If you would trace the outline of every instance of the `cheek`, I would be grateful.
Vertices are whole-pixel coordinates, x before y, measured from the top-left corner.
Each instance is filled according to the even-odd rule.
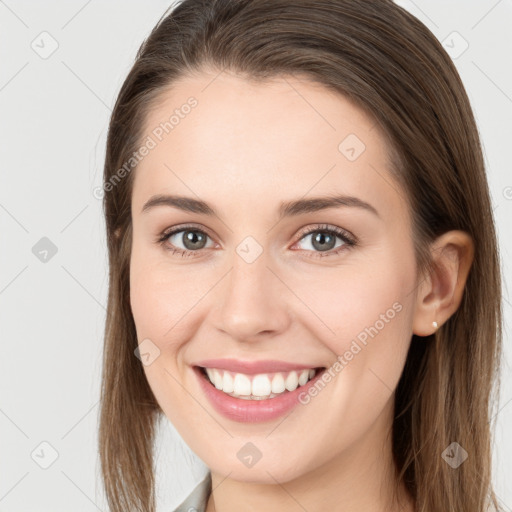
[[[296,292],[316,315],[308,313],[301,320],[314,337],[332,352],[330,371],[332,377],[326,384],[327,392],[320,391],[318,397],[310,398],[316,407],[325,413],[326,436],[338,439],[339,447],[355,442],[359,435],[372,424],[383,411],[390,412],[386,407],[395,390],[404,367],[411,338],[411,329],[413,306],[413,295],[411,291],[414,269],[408,262],[393,263],[393,258],[381,257],[379,265],[361,265],[350,268],[329,269],[329,275],[324,272],[296,282]],[[345,437],[339,438],[339,424],[345,425]]]
[[[165,343],[172,343],[172,340],[181,339],[176,333],[181,331],[186,323],[187,312],[197,303],[204,291],[197,286],[193,275],[180,269],[171,270],[162,257],[158,258],[149,251],[139,250],[135,247],[132,253],[130,268],[130,302],[139,340],[149,338],[162,348]]]
[[[325,269],[320,273],[295,279],[294,289],[308,310],[302,319],[308,319],[309,327],[314,330],[318,338],[328,345],[337,354],[347,349],[351,340],[357,339],[364,343],[365,339],[378,335],[381,340],[392,338],[391,333],[403,328],[406,317],[402,314],[411,297],[406,294],[408,280],[403,271],[389,267],[365,269],[360,267],[342,268],[337,269]]]
[[[157,340],[161,339],[166,331],[172,327],[174,318],[180,303],[176,300],[176,294],[171,291],[170,283],[166,283],[165,279],[159,279],[158,273],[145,269],[140,271],[135,267],[131,272],[131,281],[130,296],[132,311],[137,329],[141,336],[146,336],[153,337]]]
[[[157,261],[147,252],[135,250],[132,254],[130,270],[130,302],[139,343],[144,343],[152,359],[150,363],[143,366],[148,383],[158,403],[166,415],[174,424],[179,425],[183,420],[184,412],[191,411],[194,403],[183,390],[183,383],[186,379],[185,369],[182,363],[183,349],[193,336],[194,327],[189,320],[195,316],[190,310],[198,301],[201,295],[201,291],[190,285],[190,279],[182,272],[170,272],[168,267]],[[194,416],[186,414],[187,424],[183,429],[190,428]],[[150,340],[150,344],[145,340]]]
[[[332,363],[337,359],[346,370],[343,378],[351,381],[353,385],[364,383],[370,393],[372,385],[381,386],[382,382],[391,389],[395,387],[404,365],[412,334],[411,328],[414,296],[411,292],[414,281],[414,262],[412,254],[409,258],[396,258],[392,252],[381,251],[365,261],[360,261],[345,267],[321,269],[314,274],[306,275],[294,279],[294,290],[307,307],[300,320],[317,339],[333,353]]]

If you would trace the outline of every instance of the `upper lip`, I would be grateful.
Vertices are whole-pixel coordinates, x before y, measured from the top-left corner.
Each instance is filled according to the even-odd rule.
[[[234,359],[210,359],[197,362],[195,365],[200,367],[221,369],[237,373],[251,374],[281,372],[287,372],[295,370],[301,370],[315,368],[319,368],[319,366],[311,365],[307,365],[276,360],[245,361]]]

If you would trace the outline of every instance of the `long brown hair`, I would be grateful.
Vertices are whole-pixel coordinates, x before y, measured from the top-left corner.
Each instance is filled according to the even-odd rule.
[[[132,238],[130,205],[135,168],[126,170],[126,164],[140,145],[146,115],[172,83],[202,69],[229,70],[255,80],[288,75],[302,75],[348,97],[376,119],[388,139],[394,174],[410,204],[418,268],[423,272],[433,269],[428,246],[438,236],[451,229],[463,230],[472,236],[476,251],[460,307],[430,339],[413,336],[406,364],[396,391],[393,448],[398,482],[403,482],[413,498],[418,512],[463,510],[469,512],[500,509],[491,484],[491,407],[498,397],[502,331],[501,284],[497,241],[479,134],[465,89],[452,61],[434,35],[413,16],[390,0],[183,0],[166,12],[139,49],[133,66],[121,88],[110,120],[104,171],[104,206],[109,254],[109,290],[105,336],[99,433],[99,446],[102,476],[111,511],[155,511],[153,452],[156,420],[163,414],[148,385],[141,362],[133,353],[138,344],[129,298],[129,269]],[[470,454],[466,461],[455,469],[446,463],[441,454],[454,441]]]

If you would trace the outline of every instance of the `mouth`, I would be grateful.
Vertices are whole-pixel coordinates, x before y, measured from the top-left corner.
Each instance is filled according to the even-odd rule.
[[[327,370],[327,367],[315,367],[269,373],[235,373],[222,369],[195,365],[191,367],[198,380],[201,389],[205,397],[219,414],[232,421],[244,423],[257,423],[274,421],[297,408],[299,404],[305,405],[309,401],[303,401],[303,397],[308,396]],[[280,364],[282,371],[284,365]]]
[[[224,394],[237,399],[254,401],[267,400],[271,400],[293,392],[305,386],[313,379],[325,371],[327,367],[313,367],[305,369],[296,370],[254,374],[248,374],[228,371],[224,369],[195,366],[194,369],[208,384]]]

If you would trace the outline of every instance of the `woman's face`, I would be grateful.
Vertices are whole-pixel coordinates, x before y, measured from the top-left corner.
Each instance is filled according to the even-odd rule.
[[[330,463],[378,459],[392,423],[394,392],[402,371],[413,331],[416,273],[409,212],[402,193],[390,174],[386,144],[374,120],[342,96],[312,82],[288,77],[257,84],[227,73],[204,73],[181,81],[164,95],[160,104],[148,115],[135,177],[132,201],[133,240],[130,273],[131,304],[148,382],[161,408],[193,451],[214,471],[239,480],[264,482],[287,481]],[[294,391],[293,368],[321,368],[328,369]],[[228,371],[211,374],[227,392],[209,383],[197,367],[206,366]],[[227,395],[232,389],[240,394],[278,395],[261,400],[248,400]],[[183,196],[182,202],[163,200],[148,204],[155,196]],[[183,229],[158,242],[172,228]],[[319,199],[345,197],[329,204]],[[254,362],[264,362],[260,368],[242,365]]]

